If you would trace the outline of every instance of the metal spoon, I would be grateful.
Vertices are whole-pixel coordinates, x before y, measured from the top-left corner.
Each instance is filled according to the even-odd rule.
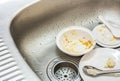
[[[84,66],[83,69],[83,71],[86,75],[95,77],[101,75],[107,74],[120,73],[120,69],[116,70],[101,70],[95,67],[87,65],[88,66]]]
[[[100,15],[99,18],[110,30],[115,37],[120,38],[120,26],[116,25],[112,25],[107,21],[106,21],[104,17]]]

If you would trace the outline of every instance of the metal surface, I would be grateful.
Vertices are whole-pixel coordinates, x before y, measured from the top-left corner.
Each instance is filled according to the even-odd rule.
[[[57,80],[59,80],[59,81],[76,81],[75,79],[76,79],[76,76],[78,78],[78,68],[76,66],[71,63],[68,62],[63,62],[58,64],[58,65],[55,66],[55,68],[54,68],[54,75],[55,75],[55,77]],[[78,80],[77,80],[78,81]]]
[[[0,56],[0,64],[4,64],[4,63],[7,65],[3,66],[5,65],[0,66],[0,68],[4,68],[4,70],[2,71],[0,71],[0,81],[17,81],[15,80],[20,81],[41,81],[31,69],[28,65],[23,59],[23,58],[20,53],[16,47],[16,46],[10,33],[10,24],[13,18],[16,14],[14,14],[27,6],[31,5],[36,2],[38,1],[36,0],[1,0],[0,3],[0,12],[1,10],[0,15],[0,36],[4,41],[5,47],[4,46],[0,49],[6,48],[7,46],[7,51],[6,50],[4,51],[0,51],[0,54],[4,54],[5,53],[9,51],[9,53],[5,55],[1,56],[3,55]],[[15,72],[15,68],[19,68],[19,71]],[[6,57],[10,57],[3,60],[1,60],[2,59]],[[12,67],[12,66],[11,65],[15,64],[16,62],[16,65]],[[14,60],[14,62],[10,62],[13,60]],[[21,73],[19,76],[20,71]],[[11,67],[9,67],[10,65]],[[10,64],[7,64],[8,63]]]
[[[97,25],[101,22],[100,21],[98,18],[99,15],[102,15],[106,17],[106,19],[112,22],[116,23],[120,25],[120,1],[118,0],[73,0],[44,0],[42,1],[37,3],[29,7],[28,7],[19,13],[14,19],[11,25],[11,33],[16,44],[18,48],[22,55],[33,70],[40,78],[43,81],[50,81],[50,80],[47,75],[46,70],[50,62],[54,59],[58,57],[60,58],[64,57],[65,58],[72,58],[72,60],[78,60],[77,65],[81,57],[71,57],[58,50],[55,43],[55,37],[56,35],[60,30],[69,26],[76,25],[81,25],[91,29],[91,30]]]
[[[75,77],[77,74],[74,69],[73,69],[69,67],[61,67],[63,68],[59,68],[56,72],[55,75],[58,80],[61,81],[72,81],[76,78]],[[62,71],[63,71],[63,72],[62,73]]]
[[[1,36],[0,38],[0,77],[2,81],[26,81],[25,78],[22,73],[21,69],[19,68],[17,63],[10,53],[9,49],[6,45],[3,38]]]
[[[50,62],[47,68],[47,74],[50,80],[53,81],[81,81],[81,79],[79,75],[78,69],[78,65],[77,65],[79,61],[77,60],[79,59],[74,59],[70,58],[66,57],[68,58],[60,57],[62,58],[56,58]]]

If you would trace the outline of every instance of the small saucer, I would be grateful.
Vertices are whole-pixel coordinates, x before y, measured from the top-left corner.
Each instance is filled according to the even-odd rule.
[[[119,47],[120,45],[120,38],[115,38],[112,34],[110,30],[103,24],[101,25],[99,25],[94,28],[93,31],[92,31],[97,43],[101,46],[105,47],[114,48]]]

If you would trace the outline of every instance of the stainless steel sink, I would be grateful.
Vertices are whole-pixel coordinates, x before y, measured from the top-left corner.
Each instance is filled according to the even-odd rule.
[[[95,26],[101,23],[99,19],[98,18],[99,14],[105,16],[109,21],[120,24],[120,1],[118,0],[68,0],[43,0],[32,5],[19,12],[13,20],[11,24],[10,31],[11,29],[11,34],[18,49],[23,57],[29,65],[33,71],[37,74],[42,81],[51,81],[49,80],[55,81],[59,81],[57,80],[64,81],[79,81],[82,79],[81,78],[78,71],[78,64],[80,60],[81,57],[72,57],[65,54],[59,50],[56,46],[55,42],[56,34],[61,30],[64,28],[74,25],[80,25],[88,28],[92,30]],[[68,75],[64,75],[64,73],[67,70],[71,71],[70,75],[75,77],[71,79],[70,78]],[[60,70],[64,71],[63,73],[59,72]],[[63,69],[64,69],[66,70],[62,70]],[[68,79],[65,78],[67,77]]]

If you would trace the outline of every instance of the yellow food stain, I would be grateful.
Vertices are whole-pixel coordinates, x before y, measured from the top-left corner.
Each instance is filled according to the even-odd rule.
[[[80,50],[76,50],[75,48],[78,44],[78,42],[76,41],[72,41],[71,39],[71,42],[69,42],[65,41],[64,44],[64,49],[69,52],[76,53],[80,53]]]
[[[71,43],[71,41],[65,33],[64,36],[65,41],[69,43],[70,41]]]
[[[71,30],[70,33],[72,36],[76,36],[77,34],[75,30]]]
[[[85,47],[90,48],[94,45],[93,44],[92,41],[88,40],[89,41],[82,41],[80,38],[79,42],[83,44]]]
[[[68,52],[75,53],[80,53],[80,51],[78,51],[73,48],[69,49],[71,48],[65,48]]]
[[[78,45],[78,42],[76,41],[70,40],[69,38],[65,33],[64,35],[64,43],[63,41],[64,48],[66,51],[75,53],[79,53],[79,51],[74,48]]]
[[[117,40],[114,36],[113,36],[110,41],[114,41]]]
[[[80,53],[81,50],[79,50],[75,47],[79,47],[77,46],[82,45],[86,47],[86,48],[83,49],[88,49],[92,47],[93,45],[92,41],[88,40],[87,39],[84,37],[82,38],[84,39],[70,39],[67,34],[64,34],[63,37],[64,41],[63,39],[63,47],[66,51],[74,53]],[[74,35],[76,34],[72,32],[73,36]],[[87,40],[87,41],[85,41],[85,39]]]
[[[108,57],[106,64],[105,63],[105,68],[114,68],[116,64],[114,60],[115,59],[109,58]]]
[[[103,32],[103,29],[98,29],[98,32]]]

